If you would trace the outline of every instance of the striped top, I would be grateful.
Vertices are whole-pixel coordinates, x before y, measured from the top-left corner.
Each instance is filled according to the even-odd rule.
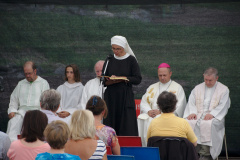
[[[95,151],[91,157],[90,156],[89,160],[102,160],[104,155],[106,152],[106,147],[105,143],[101,140],[97,140],[97,147]]]

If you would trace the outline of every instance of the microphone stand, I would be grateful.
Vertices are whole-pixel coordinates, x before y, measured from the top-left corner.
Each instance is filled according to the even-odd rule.
[[[109,54],[105,61],[105,65],[106,64],[104,69],[104,73],[103,71],[101,78],[100,79],[100,86],[102,87],[99,87],[99,95],[103,95],[101,96],[103,100],[104,98],[104,86],[103,82],[105,81],[105,76],[104,78],[106,71],[106,70],[108,66],[109,61],[112,57],[114,55],[110,54]]]

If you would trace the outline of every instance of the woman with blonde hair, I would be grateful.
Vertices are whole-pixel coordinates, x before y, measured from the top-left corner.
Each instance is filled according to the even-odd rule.
[[[101,140],[96,140],[95,137],[95,133],[96,133],[94,117],[91,111],[87,110],[76,110],[73,114],[71,119],[70,128],[70,140],[66,143],[65,148],[65,152],[70,154],[77,155],[83,160],[93,160],[91,159],[100,160],[107,160],[106,150],[106,146],[104,142]]]
[[[105,101],[98,96],[94,95],[88,101],[86,107],[86,109],[91,110],[93,114],[95,119],[96,135],[96,138],[101,140],[108,146],[110,146],[112,151],[114,155],[120,155],[120,145],[119,145],[116,133],[114,129],[110,127],[103,124],[102,123],[103,118],[106,118],[108,113],[108,110]]]

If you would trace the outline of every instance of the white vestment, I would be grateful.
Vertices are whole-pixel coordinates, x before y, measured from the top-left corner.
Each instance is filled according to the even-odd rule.
[[[48,124],[52,122],[53,121],[60,120],[65,122],[65,118],[62,118],[57,115],[58,114],[51,112],[53,111],[47,110],[42,110],[41,108],[41,110],[45,115],[46,113],[46,115],[48,118]],[[66,123],[68,123],[67,121]]]
[[[40,108],[40,97],[42,92],[48,89],[49,89],[49,85],[47,81],[39,76],[38,76],[36,80],[32,82],[29,82],[25,79],[20,81],[16,87],[11,95],[10,100],[10,102],[8,110],[8,114],[14,111],[15,115],[15,116],[9,120],[7,130],[7,134],[8,134],[11,141],[17,140],[17,135],[19,135],[21,130],[23,119],[24,116],[26,111],[31,110],[39,110]]]
[[[149,86],[146,92],[143,96],[141,101],[140,106],[141,113],[138,117],[137,122],[138,120],[138,126],[139,136],[141,137],[142,141],[142,146],[147,146],[147,131],[150,124],[153,118],[149,116],[148,115],[148,111],[151,110],[155,109],[159,109],[157,103],[157,99],[160,94],[164,91],[166,91],[174,93],[176,96],[178,101],[176,107],[176,109],[174,113],[179,117],[183,117],[183,115],[186,105],[186,99],[184,91],[181,85],[177,83],[174,81],[171,80],[165,84],[158,82]],[[157,115],[156,117],[160,116],[161,115]]]
[[[216,159],[220,153],[222,149],[223,138],[225,133],[225,116],[227,113],[230,106],[229,90],[226,86],[219,82],[216,82],[214,86],[211,88],[206,87],[205,82],[203,82],[195,87],[190,94],[188,103],[185,110],[183,118],[187,118],[190,114],[197,114],[197,120],[187,120],[193,129],[198,139],[197,143],[199,144],[206,145],[210,146],[210,152],[213,159]],[[203,120],[206,114],[209,113],[215,117],[211,120]]]
[[[96,95],[102,98],[102,90],[103,86],[102,88],[103,85],[100,84],[100,80],[97,76],[96,78],[89,80],[84,87],[82,95],[81,104],[81,106],[84,110],[86,107],[86,105],[88,101],[91,97],[91,96]],[[104,89],[105,91],[105,88]]]
[[[67,117],[63,119],[65,119],[65,122],[69,123],[71,118],[71,116],[75,110],[81,109],[85,109],[83,108],[81,108],[81,103],[82,92],[84,87],[81,82],[76,82],[72,84],[71,84],[66,81],[63,85],[60,85],[57,89],[58,92],[60,92],[61,96],[60,106],[57,112],[66,111],[70,113],[71,114]]]

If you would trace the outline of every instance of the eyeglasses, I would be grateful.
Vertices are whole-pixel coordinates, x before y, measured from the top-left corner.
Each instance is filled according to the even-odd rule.
[[[112,48],[113,52],[114,50],[118,51],[121,51],[123,49],[121,48]]]
[[[25,76],[30,75],[31,75],[35,72],[32,72],[28,73],[24,73]]]

